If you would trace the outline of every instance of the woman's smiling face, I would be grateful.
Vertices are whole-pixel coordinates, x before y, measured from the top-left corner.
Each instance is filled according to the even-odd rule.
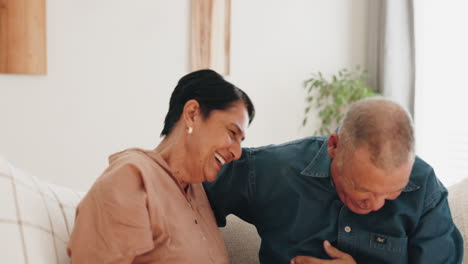
[[[188,134],[187,143],[188,152],[190,156],[190,166],[193,182],[214,181],[223,165],[240,158],[241,154],[241,143],[245,137],[245,132],[249,122],[249,117],[247,109],[245,105],[242,101],[237,101],[224,110],[212,110],[207,118],[203,118],[199,110],[197,116],[193,122],[193,130],[191,134]]]

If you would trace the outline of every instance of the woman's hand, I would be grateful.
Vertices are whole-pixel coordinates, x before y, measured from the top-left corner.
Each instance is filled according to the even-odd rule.
[[[352,257],[348,254],[341,251],[334,247],[326,240],[324,242],[324,248],[326,252],[332,259],[333,260],[326,260],[313,257],[305,256],[298,256],[294,258],[291,260],[291,264],[356,264],[356,263]]]

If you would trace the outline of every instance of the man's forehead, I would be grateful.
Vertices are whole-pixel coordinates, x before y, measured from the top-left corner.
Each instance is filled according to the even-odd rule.
[[[361,186],[363,187],[358,186],[354,186],[357,191],[365,192],[369,192],[377,194],[385,194],[399,192],[403,191],[407,184],[407,182],[404,183],[406,184],[401,185],[397,185],[394,187],[385,185],[381,185],[377,187],[369,187]]]
[[[341,172],[348,183],[355,189],[359,191],[362,191],[378,193],[387,193],[400,191],[404,189],[408,183],[411,169],[406,168],[406,166],[393,170],[387,171],[370,164],[365,164],[357,162],[351,164],[349,163],[342,168]]]
[[[404,168],[390,172],[390,173],[384,171],[384,170],[373,167],[375,168],[368,168],[365,170],[359,170],[356,168],[352,168],[343,171],[345,178],[347,178],[349,184],[356,190],[366,192],[371,192],[380,194],[383,193],[391,193],[401,191],[405,188],[408,183],[409,179],[409,172]]]

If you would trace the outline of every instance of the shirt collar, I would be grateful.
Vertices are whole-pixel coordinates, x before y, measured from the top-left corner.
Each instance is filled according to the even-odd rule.
[[[307,167],[301,172],[302,175],[307,176],[319,178],[326,178],[330,176],[330,170],[331,160],[332,160],[329,156],[327,151],[328,147],[328,139],[324,141],[323,142],[319,150]]]
[[[330,174],[330,167],[332,159],[328,154],[328,139],[324,141],[319,150],[312,160],[307,166],[301,173],[301,175],[317,178],[330,178],[330,187],[334,189],[334,185],[331,179]],[[414,191],[419,189],[420,187],[412,182],[410,180],[402,192],[409,192]]]

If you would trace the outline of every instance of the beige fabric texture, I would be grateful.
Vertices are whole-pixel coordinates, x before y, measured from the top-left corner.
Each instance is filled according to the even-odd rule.
[[[258,253],[260,248],[260,237],[258,236],[256,228],[252,225],[244,221],[233,215],[229,215],[227,218],[227,222],[226,227],[220,228],[222,236],[225,241],[228,251],[231,263],[236,264],[252,264],[259,263]]]

